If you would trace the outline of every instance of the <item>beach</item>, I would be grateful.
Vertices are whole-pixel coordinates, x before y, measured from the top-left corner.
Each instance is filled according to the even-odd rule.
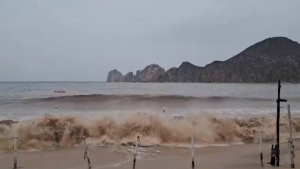
[[[228,169],[242,168],[247,169],[256,169],[261,168],[259,153],[259,144],[243,144],[245,145],[215,146],[211,146],[195,149],[195,168]],[[77,169],[88,168],[87,160],[83,159],[84,150],[83,147],[74,148],[54,151],[30,152],[18,152],[18,167],[27,169]],[[150,147],[146,148],[140,148],[140,150],[136,164],[136,169],[151,169],[156,168],[171,169],[175,168],[186,169],[191,169],[191,152],[190,148],[166,147]],[[118,169],[133,168],[133,154],[126,151],[129,149],[134,149],[134,147],[121,147],[118,149],[124,149],[123,151],[110,147],[99,147],[88,150],[92,168],[96,169],[105,168],[114,168]],[[0,156],[0,169],[10,169],[13,165],[13,153],[2,153]],[[290,163],[287,145],[281,147],[281,163],[279,168],[290,168]],[[263,143],[264,164],[264,168],[275,168],[266,163],[270,161],[270,143]],[[296,154],[296,169],[299,165],[299,155]]]

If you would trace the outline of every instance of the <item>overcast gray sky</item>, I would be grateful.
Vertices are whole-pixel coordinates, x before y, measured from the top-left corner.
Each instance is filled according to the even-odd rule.
[[[221,0],[217,1],[211,0],[120,0],[29,0],[0,0],[0,81],[105,81],[108,71],[116,68],[124,74],[130,71],[135,71],[153,63],[158,64],[166,69],[180,65],[182,61],[188,61],[199,66],[203,66],[215,60],[225,60],[240,52],[247,47],[266,38],[276,36],[285,36],[300,43],[300,1],[296,0],[291,1],[275,0]]]

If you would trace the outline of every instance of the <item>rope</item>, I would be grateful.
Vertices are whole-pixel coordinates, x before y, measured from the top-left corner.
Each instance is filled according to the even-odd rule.
[[[198,138],[196,137],[194,137],[194,139],[199,141],[202,142],[210,144],[213,144],[213,142],[206,141]]]
[[[74,149],[84,146],[82,145],[78,146],[70,145],[71,146],[62,147],[56,146],[49,148],[44,148],[38,149],[40,148],[34,148],[35,150],[42,151],[57,151],[67,149]],[[18,139],[21,143],[25,144],[25,141],[24,141],[19,138]]]
[[[215,144],[217,143],[207,141],[205,140],[200,139],[196,137],[193,137],[197,140],[205,143],[211,144]],[[229,142],[222,142],[222,144],[233,144],[243,141],[241,140],[237,141]]]
[[[57,146],[49,148],[44,148],[40,149],[36,148],[35,149],[39,151],[56,151],[68,149],[74,149],[82,147],[84,145],[78,146],[74,146],[70,145],[72,146],[62,147]]]
[[[162,146],[158,144],[156,144],[154,143],[149,141],[142,137],[140,137],[140,138],[148,143],[152,146]],[[216,144],[213,142],[211,142],[204,140],[194,137],[195,139],[201,142],[203,142],[209,144]],[[241,140],[237,140],[239,141],[227,142],[222,143],[224,144],[233,144],[243,141]],[[178,146],[179,144],[178,143],[170,146],[168,147],[171,147]]]
[[[164,147],[162,145],[156,144],[147,140],[144,138],[140,136],[140,138],[148,143],[152,146],[159,146]],[[176,144],[174,144],[166,147],[173,147],[179,145],[178,143]]]
[[[0,154],[4,154],[13,153],[15,151],[0,151]]]
[[[140,138],[148,143],[153,146],[160,146],[160,145],[153,143],[140,136]]]
[[[25,144],[25,142],[18,137],[17,138],[20,142]]]
[[[1,139],[0,138],[0,142],[12,139],[14,139],[14,137],[9,138]]]
[[[279,143],[279,145],[284,144],[290,143],[289,142],[288,140],[287,142],[283,142]],[[275,145],[277,145],[276,143]]]

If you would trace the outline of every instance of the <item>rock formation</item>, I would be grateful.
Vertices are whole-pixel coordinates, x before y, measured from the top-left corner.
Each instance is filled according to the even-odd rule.
[[[129,80],[133,76],[133,82],[195,82],[218,83],[273,83],[280,79],[284,82],[299,83],[300,81],[300,44],[284,37],[275,37],[266,39],[251,46],[235,56],[225,61],[215,61],[203,67],[196,66],[188,62],[184,62],[177,68],[172,68],[166,71],[158,65],[154,64],[148,66],[141,71],[137,71],[136,75],[130,75]],[[123,77],[121,73],[113,72],[108,74],[108,81],[120,81]]]
[[[164,82],[198,82],[200,81],[203,69],[202,67],[199,67],[192,64],[188,62],[184,62],[178,67],[180,68],[172,68],[168,70],[165,74]]]
[[[280,79],[285,82],[289,82],[293,83],[300,82],[300,44],[289,39],[282,37],[278,37],[274,38],[269,38],[253,45],[243,51],[235,56],[225,61],[216,61],[204,67],[203,73],[201,77],[201,82],[222,82],[229,83],[233,82],[238,83],[270,83],[278,81]]]
[[[119,71],[115,69],[113,70],[108,73],[107,82],[124,82],[124,78],[121,72],[119,72]]]
[[[164,82],[178,82],[178,68],[174,67],[166,71],[165,75],[164,76]]]
[[[163,82],[164,80],[164,78],[165,70],[158,65],[157,64],[153,64],[146,67],[146,68],[141,71],[137,71],[137,73],[135,79],[136,82]]]
[[[131,72],[127,73],[124,77],[124,81],[127,82],[134,82],[134,76],[133,72]]]
[[[177,71],[178,82],[198,82],[200,81],[203,69],[202,67],[199,67],[192,64],[188,62],[183,62],[180,66]]]

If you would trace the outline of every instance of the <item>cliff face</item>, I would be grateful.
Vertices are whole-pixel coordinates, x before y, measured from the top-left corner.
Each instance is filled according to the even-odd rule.
[[[172,68],[168,70],[165,74],[164,81],[167,82],[198,82],[200,81],[203,69],[202,67],[199,67],[192,64],[188,62],[184,62],[178,67],[180,68]]]
[[[108,73],[107,82],[124,82],[124,78],[121,72],[119,72],[119,71],[115,69],[113,70]]]
[[[165,75],[164,76],[164,82],[178,82],[178,68],[174,68],[176,67],[172,68],[166,71]]]
[[[188,62],[183,62],[178,69],[177,75],[178,79],[178,82],[200,82],[203,69],[202,67],[199,67],[192,64]]]
[[[225,61],[215,61],[203,67],[196,66],[188,62],[184,62],[177,68],[172,68],[165,72],[165,70],[159,66],[154,64],[147,66],[143,71],[137,71],[133,81],[140,82],[201,82],[230,83],[268,83],[275,82],[280,79],[284,82],[300,83],[300,44],[284,37],[275,37],[266,39],[251,46],[235,56]]]
[[[134,82],[134,76],[133,72],[131,72],[127,73],[124,77],[124,81],[127,82]]]
[[[155,64],[153,64],[146,67],[146,68],[141,71],[137,71],[137,73],[135,79],[136,82],[164,82],[164,78],[165,70],[159,66]]]

